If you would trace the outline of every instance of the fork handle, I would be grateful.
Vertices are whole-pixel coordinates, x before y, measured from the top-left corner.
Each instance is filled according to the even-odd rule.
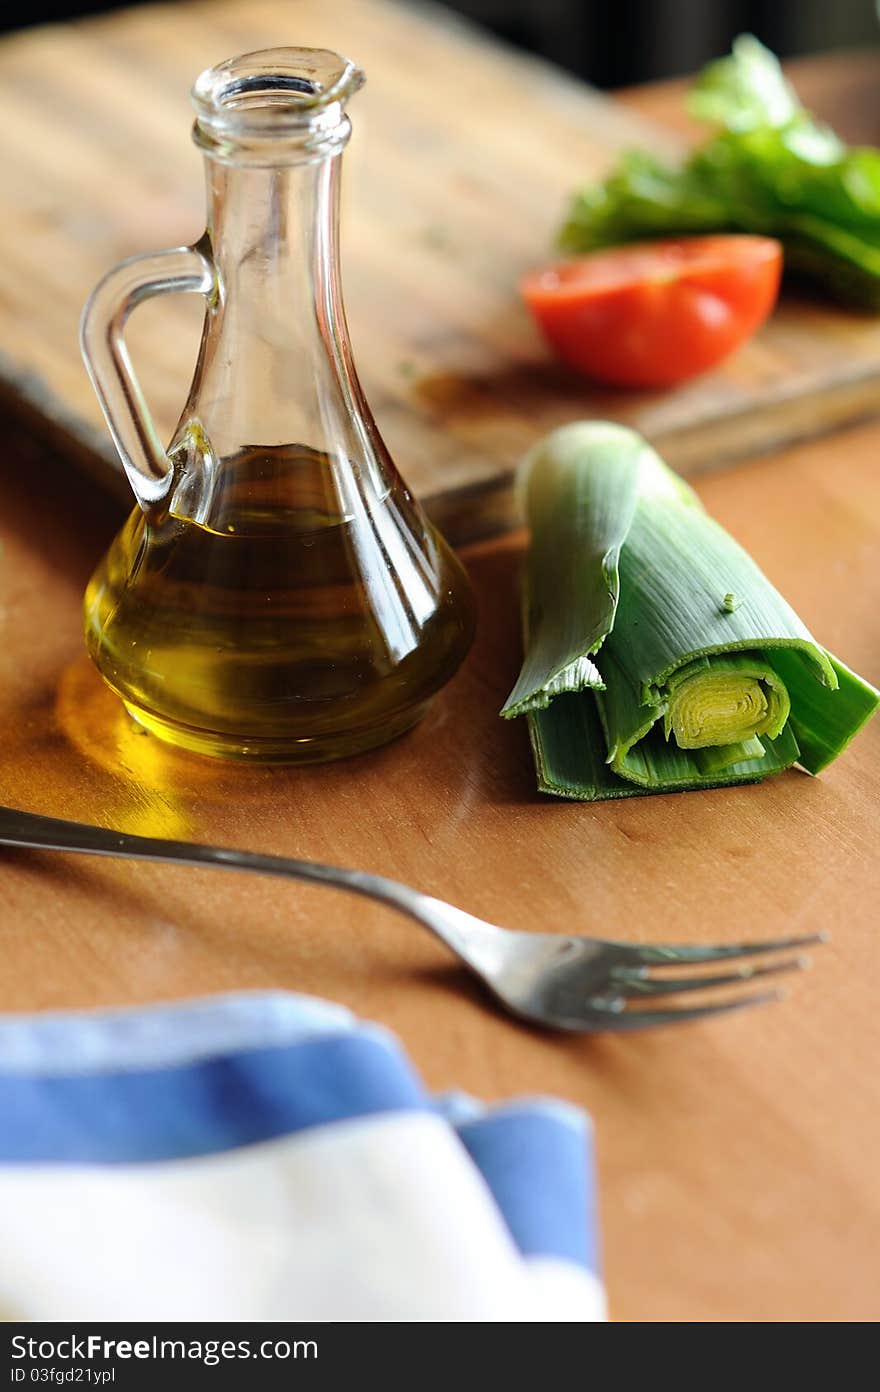
[[[370,873],[309,861],[190,842],[142,836],[3,807],[0,811],[0,845],[22,848],[100,855],[111,857],[250,871],[329,886],[376,900],[412,918],[432,933],[469,964],[463,937],[434,911],[435,907],[449,913],[450,907],[401,883]]]

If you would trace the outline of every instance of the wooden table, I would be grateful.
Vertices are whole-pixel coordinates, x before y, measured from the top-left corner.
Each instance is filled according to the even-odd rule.
[[[133,729],[83,657],[78,606],[85,580],[121,518],[117,506],[9,425],[0,468],[0,793],[5,803],[143,832],[215,840],[344,863],[390,874],[509,926],[567,928],[647,940],[701,940],[829,929],[834,937],[783,1004],[702,1026],[627,1038],[569,1039],[529,1032],[496,1013],[431,939],[383,909],[317,890],[193,870],[5,852],[0,863],[0,1006],[37,1009],[157,1000],[238,988],[281,987],[334,998],[398,1030],[432,1088],[459,1086],[491,1099],[524,1092],[552,1092],[585,1105],[596,1120],[606,1267],[613,1316],[629,1320],[872,1320],[880,1317],[880,1042],[877,849],[880,721],[818,781],[794,772],[759,787],[586,806],[537,799],[524,727],[504,724],[495,715],[518,666],[516,579],[521,540],[508,538],[466,551],[483,619],[473,655],[418,730],[390,748],[348,763],[302,771],[229,768],[173,753]],[[857,430],[705,479],[699,489],[708,506],[755,555],[824,642],[876,683],[880,680],[880,426]]]

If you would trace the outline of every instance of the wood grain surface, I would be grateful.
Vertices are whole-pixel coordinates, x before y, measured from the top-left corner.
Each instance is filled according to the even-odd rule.
[[[695,472],[877,412],[880,395],[879,321],[789,295],[760,338],[707,378],[663,394],[613,392],[592,387],[552,363],[514,290],[521,271],[550,255],[553,236],[573,187],[601,175],[624,145],[678,151],[682,137],[551,69],[497,46],[438,10],[377,0],[204,0],[155,6],[17,34],[0,42],[0,384],[8,402],[28,409],[67,452],[116,479],[116,457],[79,359],[76,328],[82,303],[99,275],[124,256],[193,240],[204,225],[200,158],[189,140],[188,88],[200,69],[235,52],[282,43],[323,44],[352,53],[368,72],[368,86],[352,105],[356,132],[346,157],[344,239],[345,283],[356,356],[377,419],[404,474],[454,540],[511,526],[510,478],[518,457],[536,437],[557,423],[587,415],[621,419],[645,431],[684,472]],[[185,296],[145,306],[133,320],[129,339],[151,404],[167,437],[183,404],[196,350],[200,305]],[[880,62],[872,55],[855,68],[861,80],[860,130],[880,140]]]
[[[392,875],[510,927],[596,932],[641,940],[722,940],[829,929],[834,937],[781,1004],[708,1024],[631,1038],[570,1039],[532,1032],[499,1015],[432,939],[390,912],[328,891],[203,871],[9,852],[0,857],[0,1008],[25,1009],[158,1000],[235,988],[282,987],[336,999],[398,1031],[432,1087],[458,1086],[490,1099],[528,1091],[560,1095],[589,1107],[596,1124],[606,1267],[614,1317],[639,1320],[874,1320],[880,1317],[880,1015],[877,1010],[879,721],[819,780],[794,772],[755,787],[583,806],[538,799],[524,727],[496,718],[518,663],[516,537],[466,550],[482,611],[474,654],[417,731],[381,752],[332,766],[299,770],[242,769],[173,753],[133,728],[83,656],[79,611],[83,584],[118,520],[113,504],[27,442],[10,437],[1,462],[0,797],[4,803],[146,833],[217,841],[342,863]],[[708,506],[753,552],[821,639],[867,677],[880,682],[877,558],[880,541],[880,429],[864,429],[706,479],[699,489]]]

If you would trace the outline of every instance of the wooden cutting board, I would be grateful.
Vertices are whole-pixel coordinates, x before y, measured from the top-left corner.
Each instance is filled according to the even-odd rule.
[[[453,538],[463,540],[511,525],[510,479],[518,457],[537,436],[558,423],[585,416],[613,417],[642,429],[683,472],[696,472],[785,440],[813,434],[880,409],[880,322],[789,297],[760,337],[719,371],[676,392],[625,394],[595,389],[553,365],[515,294],[521,271],[546,256],[571,189],[605,171],[620,148],[636,144],[672,151],[675,137],[560,72],[496,45],[440,10],[361,0],[212,0],[141,8],[15,35],[0,43],[0,390],[69,453],[121,485],[117,460],[80,361],[76,332],[82,302],[101,273],[125,256],[195,240],[204,225],[200,158],[189,140],[188,87],[201,69],[239,51],[285,44],[329,46],[350,54],[368,71],[368,86],[353,104],[355,131],[346,159],[343,235],[344,276],[355,354],[374,413],[403,474]],[[147,304],[134,316],[128,341],[161,429],[170,435],[185,396],[198,340],[200,309],[192,296]]]

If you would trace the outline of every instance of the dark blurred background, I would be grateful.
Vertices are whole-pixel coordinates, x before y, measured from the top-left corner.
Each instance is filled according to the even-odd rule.
[[[452,0],[451,7],[476,19],[514,43],[548,57],[602,87],[613,87],[694,72],[708,59],[725,51],[738,33],[752,32],[782,57],[876,42],[880,36],[875,0]]]
[[[547,57],[603,88],[613,87],[693,72],[707,59],[724,51],[737,33],[750,30],[783,57],[855,46],[878,41],[877,0],[447,0],[448,7],[469,17],[515,45]],[[0,11],[0,29],[9,29],[122,7],[110,0],[6,0]]]

